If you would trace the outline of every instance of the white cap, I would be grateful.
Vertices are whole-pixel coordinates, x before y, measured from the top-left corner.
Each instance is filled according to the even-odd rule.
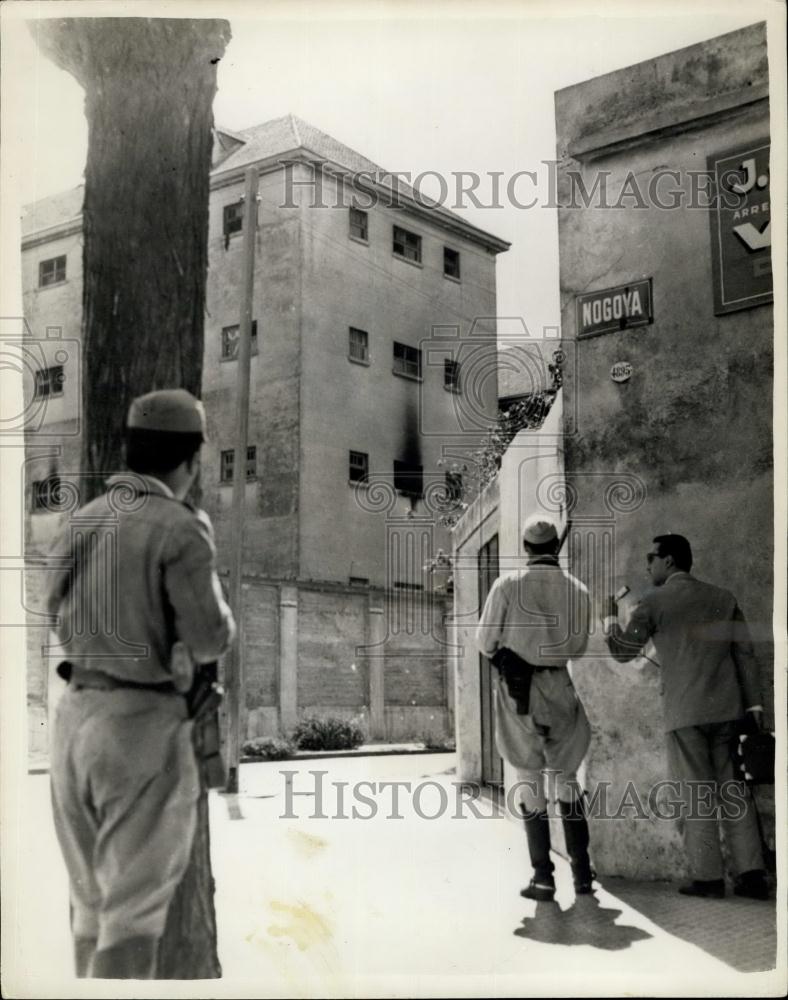
[[[541,514],[536,514],[531,516],[525,521],[522,533],[523,541],[532,545],[542,545],[548,543],[557,539],[558,535],[555,523],[548,516]]]

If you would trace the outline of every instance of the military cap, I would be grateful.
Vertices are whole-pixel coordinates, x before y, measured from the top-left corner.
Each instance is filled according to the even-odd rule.
[[[542,545],[548,543],[557,539],[557,529],[555,524],[552,519],[542,514],[536,514],[528,517],[523,526],[522,536],[524,542],[533,545]]]
[[[199,434],[206,440],[206,421],[202,403],[186,390],[179,388],[153,391],[133,400],[130,407],[127,420],[127,427],[133,429],[179,433]]]

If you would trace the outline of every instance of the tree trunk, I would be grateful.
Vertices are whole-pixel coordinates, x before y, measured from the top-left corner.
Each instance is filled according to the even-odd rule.
[[[122,446],[125,418],[131,398],[154,389],[181,386],[199,395],[202,371],[213,100],[216,89],[216,66],[230,37],[229,23],[219,20],[112,18],[35,20],[30,27],[46,55],[73,75],[84,88],[89,139],[84,198],[83,303],[82,468],[88,488],[82,502],[101,490],[105,476],[122,468]],[[206,791],[199,799],[198,824],[190,865],[171,907],[158,961],[158,978],[218,978],[221,974],[217,952]]]

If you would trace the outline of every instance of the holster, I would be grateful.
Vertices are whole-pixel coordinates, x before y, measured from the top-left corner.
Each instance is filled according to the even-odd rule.
[[[215,663],[196,665],[193,684],[186,697],[190,716],[195,722],[193,733],[195,751],[199,761],[205,783],[208,788],[222,787],[225,783],[225,769],[221,754],[221,739],[219,723],[218,710],[224,696],[224,690],[218,682],[218,665]]]
[[[528,715],[530,705],[530,688],[535,667],[508,648],[502,647],[491,657],[491,661],[498,670],[510,696],[516,702],[516,710],[518,715]]]

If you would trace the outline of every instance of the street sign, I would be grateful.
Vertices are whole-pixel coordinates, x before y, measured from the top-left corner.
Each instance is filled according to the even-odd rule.
[[[714,313],[720,315],[772,302],[771,229],[769,157],[771,144],[765,140],[739,149],[708,157],[707,163],[713,182],[714,201],[711,216],[712,258],[714,278]]]
[[[577,335],[579,339],[598,335],[602,333],[650,324],[653,320],[652,279],[646,278],[628,284],[578,295],[576,301]]]

